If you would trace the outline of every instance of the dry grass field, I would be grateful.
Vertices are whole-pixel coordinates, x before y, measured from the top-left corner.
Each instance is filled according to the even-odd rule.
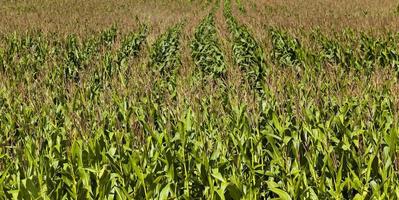
[[[187,20],[193,23],[201,18],[201,13],[207,10],[205,1],[195,0],[191,1],[179,0],[165,0],[161,1],[149,0],[128,0],[116,1],[94,0],[83,1],[66,0],[54,1],[46,0],[32,1],[10,0],[2,0],[0,7],[1,14],[0,23],[0,30],[2,34],[15,31],[22,32],[33,29],[66,34],[72,33],[85,34],[105,29],[116,23],[121,31],[128,31],[137,26],[137,19],[147,22],[156,29],[162,29],[180,20]],[[357,0],[353,1],[339,0],[318,0],[314,1],[308,0],[291,1],[277,0],[241,1],[247,12],[236,16],[248,21],[255,28],[255,32],[263,32],[264,27],[271,26],[277,26],[289,29],[312,29],[318,27],[327,31],[337,31],[348,28],[375,32],[398,31],[398,2],[387,0]]]
[[[291,199],[399,199],[399,2],[386,0],[298,0],[294,1],[278,0],[109,0],[56,0],[0,0],[0,199]]]

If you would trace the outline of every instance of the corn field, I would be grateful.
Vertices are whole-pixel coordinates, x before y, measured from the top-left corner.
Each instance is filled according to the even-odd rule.
[[[7,33],[0,40],[0,199],[279,199],[399,199],[399,35],[396,31],[377,34],[353,29],[331,32],[316,28],[308,31],[294,32],[282,26],[272,25],[263,27],[259,34],[246,16],[251,12],[248,2],[240,0],[216,0],[212,1],[190,1],[202,5],[203,13],[195,24],[188,19],[178,20],[159,34],[145,19],[136,19],[138,26],[124,33],[117,24],[85,36],[74,34],[59,36],[37,30]]]

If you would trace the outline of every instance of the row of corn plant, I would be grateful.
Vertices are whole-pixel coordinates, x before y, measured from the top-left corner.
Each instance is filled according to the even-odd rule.
[[[131,57],[135,57],[139,56],[139,54],[142,48],[146,41],[146,38],[148,34],[148,27],[145,25],[141,25],[140,30],[137,32],[132,32],[127,35],[123,40],[120,49],[118,53],[118,57],[117,61],[120,63],[124,61],[122,60]]]
[[[194,38],[191,44],[192,53],[191,54],[194,61],[196,65],[204,74],[208,74],[215,77],[222,77],[226,70],[226,67],[224,59],[224,55],[220,47],[217,34],[217,30],[215,24],[214,13],[211,13],[202,20],[201,24],[197,28],[195,33]]]
[[[160,36],[159,36],[152,46],[150,50],[150,60],[148,65],[154,76],[159,76],[160,78],[154,85],[153,92],[156,98],[158,99],[162,97],[164,92],[168,93],[171,97],[175,96],[176,79],[181,62],[180,53],[180,34],[184,24],[178,24],[168,29],[168,30]]]
[[[146,38],[148,33],[148,29],[146,25],[141,25],[140,29],[136,32],[131,32],[124,36],[121,41],[121,45],[117,49],[108,51],[101,57],[102,64],[96,69],[96,75],[98,75],[101,80],[106,80],[112,77],[117,74],[124,74],[127,69],[128,61],[133,58],[137,58],[142,50],[146,42]]]
[[[306,58],[306,54],[301,45],[298,39],[292,37],[287,33],[281,30],[277,29],[271,29],[270,32],[272,43],[271,59],[272,59],[274,63],[284,67],[289,66],[295,66],[302,65]]]
[[[100,33],[100,36],[89,38],[83,42],[75,35],[71,35],[66,38],[64,57],[65,58],[63,67],[64,71],[65,79],[67,80],[71,79],[77,81],[80,79],[79,74],[82,70],[86,69],[89,64],[91,60],[100,50],[102,46],[108,49],[112,47],[115,42],[117,38],[117,30],[115,26],[114,26]]]
[[[180,42],[179,40],[182,27],[183,25],[179,24],[169,29],[155,41],[151,48],[150,53],[150,61],[149,65],[151,69],[157,72],[161,75],[167,77],[176,73],[180,64],[181,64],[179,50]]]
[[[246,26],[238,24],[238,23],[232,13],[231,4],[231,0],[226,0],[224,8],[224,15],[228,26],[232,36],[232,45],[233,55],[235,63],[239,66],[241,70],[245,72],[247,80],[250,82],[251,87],[255,88],[259,88],[262,80],[265,74],[265,62],[263,50],[259,44],[252,35]]]

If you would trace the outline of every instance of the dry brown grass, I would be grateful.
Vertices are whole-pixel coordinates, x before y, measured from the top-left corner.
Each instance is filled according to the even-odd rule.
[[[251,18],[253,23],[257,23],[268,26],[280,26],[289,29],[312,29],[318,27],[325,30],[330,30],[337,31],[348,28],[366,31],[397,31],[399,27],[399,15],[395,12],[399,2],[390,0],[355,0],[351,1],[345,0],[299,0],[295,1],[275,0],[259,0],[255,1],[245,1],[245,6],[248,8],[247,13]]]
[[[148,22],[156,31],[161,30],[180,20],[200,18],[199,12],[204,11],[205,4],[200,1],[166,0],[159,1],[153,0],[122,0],[118,1],[94,0],[81,1],[73,0],[65,0],[53,1],[49,0],[27,1],[17,0],[13,1],[2,0],[0,6],[0,33],[19,32],[35,29],[52,32],[86,34],[106,28],[116,23],[122,31],[128,31],[137,26],[137,20]],[[318,27],[328,30],[340,30],[346,28],[374,31],[399,30],[399,16],[396,12],[398,2],[390,0],[356,0],[352,1],[342,0],[300,0],[296,1],[274,0],[251,0],[249,1],[242,1],[248,13],[239,16],[252,24],[255,29],[262,29],[266,26],[281,26],[289,29],[312,28]]]
[[[64,34],[75,33],[79,35],[84,35],[107,28],[116,24],[121,32],[127,32],[133,30],[138,24],[138,20],[149,24],[154,30],[154,32],[159,32],[175,23],[185,19],[191,18],[200,12],[203,4],[197,3],[191,3],[188,1],[179,1],[165,0],[161,1],[151,0],[122,0],[118,1],[96,0],[81,1],[73,0],[68,0],[52,1],[48,0],[28,1],[15,1],[1,1],[0,6],[0,33],[19,32],[23,32],[33,29],[41,30],[45,32],[52,32]]]

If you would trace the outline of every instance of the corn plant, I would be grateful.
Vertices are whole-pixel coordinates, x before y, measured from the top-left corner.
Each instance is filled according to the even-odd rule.
[[[102,31],[100,38],[100,43],[105,45],[105,46],[109,47],[116,41],[117,33],[117,28],[114,26],[112,26],[112,27],[106,30]]]
[[[301,44],[297,39],[290,36],[286,33],[280,30],[275,29],[271,29],[270,32],[271,37],[272,41],[272,48],[271,57],[274,62],[284,67],[287,66],[296,66],[301,65],[304,61],[306,56]]]
[[[259,85],[263,78],[265,71],[265,65],[264,54],[262,48],[258,44],[258,43],[246,27],[238,24],[232,13],[231,8],[231,2],[229,0],[225,1],[225,6],[224,15],[230,31],[232,36],[232,46],[234,61],[246,75],[248,80],[253,88],[259,88]]]
[[[386,40],[381,38],[374,38],[362,33],[361,36],[360,44],[361,58],[363,62],[363,67],[369,68],[373,68],[376,66],[380,66],[384,67],[388,66],[393,67],[396,69],[398,68],[398,64],[399,56],[397,47],[390,45],[395,43],[394,37],[388,36]]]
[[[2,69],[8,73],[17,74],[19,75],[14,77],[22,78],[28,73],[34,77],[32,78],[37,78],[38,73],[41,71],[44,64],[47,58],[45,57],[48,55],[49,47],[48,41],[45,40],[43,35],[37,32],[33,32],[25,36],[19,35],[15,33],[11,35],[6,38],[6,45],[5,50],[2,56]]]
[[[213,76],[218,77],[224,74],[226,68],[224,60],[224,56],[222,52],[218,41],[214,19],[214,14],[212,13],[205,17],[201,23],[198,27],[195,33],[194,38],[191,44],[192,53],[191,54],[193,59],[202,72],[209,74]]]
[[[122,45],[120,49],[118,54],[118,58],[119,62],[122,62],[122,58],[123,59],[130,57],[134,57],[138,56],[142,47],[145,42],[148,33],[148,29],[146,25],[143,25],[137,33],[131,33],[124,38],[122,42]]]
[[[169,76],[176,73],[177,68],[180,64],[179,43],[180,45],[179,38],[180,34],[182,25],[179,24],[169,29],[162,35],[158,38],[152,46],[150,54],[150,59],[151,59],[149,64],[151,68],[158,72],[163,76]]]
[[[106,52],[105,54],[101,56],[102,63],[100,67],[96,71],[96,75],[93,77],[95,82],[103,83],[110,79],[117,74],[122,74],[127,67],[127,61],[138,56],[141,51],[146,40],[147,34],[147,27],[143,24],[138,31],[130,33],[123,38],[121,46],[117,50],[113,51]]]
[[[360,61],[359,55],[357,52],[357,47],[350,43],[342,43],[336,39],[329,38],[324,35],[319,33],[317,37],[317,39],[321,45],[322,49],[320,57],[326,62],[341,66],[342,67],[349,71],[349,70],[362,71],[363,67]],[[343,35],[348,38],[354,38],[353,34],[349,32],[343,32]],[[352,40],[347,40],[350,41]]]
[[[4,60],[4,51],[1,47],[0,50],[0,69],[1,71],[5,71]]]
[[[156,99],[162,99],[160,94],[168,93],[173,97],[175,96],[176,78],[177,73],[180,65],[181,65],[180,54],[180,35],[182,27],[182,23],[170,28],[155,41],[150,50],[150,59],[149,66],[155,75],[158,75],[162,77],[158,82],[154,83],[154,87],[153,91]]]
[[[236,0],[236,2],[238,6],[239,11],[243,13],[246,13],[245,7],[244,6],[241,1],[242,0]]]

